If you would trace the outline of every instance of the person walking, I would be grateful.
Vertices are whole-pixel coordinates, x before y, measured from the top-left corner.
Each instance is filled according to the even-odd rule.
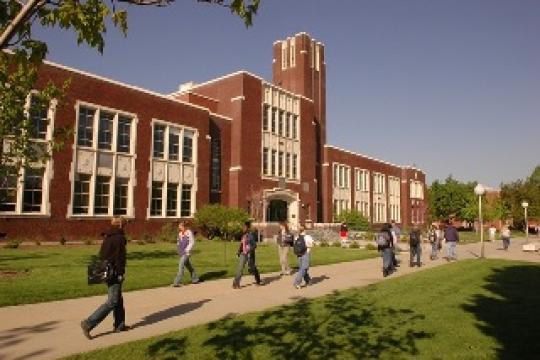
[[[258,270],[256,266],[255,257],[255,250],[257,245],[256,240],[254,234],[250,230],[251,225],[250,222],[245,222],[243,226],[242,234],[238,252],[239,261],[235,277],[233,281],[233,289],[240,289],[240,282],[245,265],[248,264],[248,270],[254,277],[257,285],[262,285]]]
[[[437,228],[434,224],[432,224],[430,230],[429,228],[428,236],[431,246],[431,251],[430,260],[434,260],[438,259],[439,243],[439,238]]]
[[[390,230],[392,241],[392,259],[393,267],[395,270],[398,266],[399,268],[399,263],[396,257],[396,251],[398,248],[401,234],[401,230],[394,220],[392,220],[390,226]]]
[[[300,289],[301,287],[302,280],[304,280],[306,286],[310,284],[311,279],[309,274],[310,254],[311,250],[313,246],[313,239],[310,235],[305,233],[305,227],[300,225],[299,230],[299,234],[296,240],[295,240],[293,248],[296,256],[298,257],[298,263],[299,269],[295,279],[293,285],[296,289]]]
[[[86,319],[80,322],[83,333],[88,339],[92,339],[90,332],[112,312],[114,320],[113,327],[114,332],[128,331],[129,327],[125,323],[125,311],[122,292],[122,285],[125,277],[126,257],[126,246],[127,242],[124,233],[124,220],[119,217],[114,217],[111,221],[111,226],[109,230],[104,233],[104,239],[101,245],[99,256],[101,260],[110,264],[113,270],[113,277],[107,281],[108,293],[107,300],[99,307]]]
[[[293,236],[290,231],[286,222],[280,222],[280,233],[277,238],[278,252],[280,262],[281,266],[281,271],[280,275],[291,275],[291,270],[289,264],[288,255],[290,247],[293,245]]]
[[[409,234],[410,259],[409,267],[413,267],[415,265],[421,268],[421,234],[420,230],[416,224],[415,224]],[[416,256],[416,262],[413,261]]]
[[[191,282],[194,284],[200,282],[195,270],[192,265],[190,260],[191,252],[194,246],[195,240],[193,233],[189,227],[183,220],[178,223],[177,248],[179,259],[179,263],[178,272],[176,277],[173,282],[172,286],[177,287],[181,286],[181,282],[183,277],[184,272],[184,268],[187,268],[191,275]]]
[[[448,221],[447,225],[444,231],[444,236],[446,243],[446,257],[445,255],[446,261],[457,260],[456,247],[459,240],[459,235],[457,229],[453,226],[451,221]]]
[[[378,246],[378,250],[382,253],[383,265],[383,276],[386,277],[395,271],[395,268],[393,262],[393,242],[390,224],[386,223],[382,227],[381,232],[377,235],[376,242]]]
[[[489,237],[489,241],[495,241],[496,233],[497,230],[493,224],[491,224],[488,230]]]
[[[502,241],[503,245],[503,249],[506,251],[508,250],[510,243],[510,239],[511,233],[508,225],[504,225],[504,226],[501,232]]]

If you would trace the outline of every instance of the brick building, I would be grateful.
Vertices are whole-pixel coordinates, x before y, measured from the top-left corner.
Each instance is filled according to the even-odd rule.
[[[303,32],[273,45],[273,78],[271,82],[243,70],[201,84],[187,83],[174,94],[160,94],[48,62],[41,68],[37,89],[51,81],[59,85],[71,78],[71,83],[66,97],[61,104],[51,103],[47,112],[29,115],[38,128],[36,141],[46,142],[57,127],[71,126],[75,131],[70,143],[44,165],[33,164],[30,168],[9,175],[0,182],[0,231],[24,237],[39,235],[46,239],[71,238],[78,236],[94,236],[105,227],[112,215],[122,215],[130,220],[129,232],[136,236],[157,231],[164,223],[173,219],[192,217],[198,208],[209,203],[245,208],[257,222],[271,223],[286,219],[295,227],[300,223],[332,222],[341,211],[354,208],[362,211],[374,225],[392,220],[407,225],[425,222],[425,174],[419,169],[395,165],[326,144],[326,68],[324,46]],[[4,139],[4,147],[9,146],[9,139]]]

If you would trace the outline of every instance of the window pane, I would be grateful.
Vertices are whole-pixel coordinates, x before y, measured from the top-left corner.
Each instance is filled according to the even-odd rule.
[[[168,183],[167,186],[167,216],[177,216],[178,194],[178,184]]]
[[[221,143],[219,137],[212,137],[211,144],[211,161],[212,159],[211,168],[211,189],[214,191],[221,191]]]
[[[287,153],[286,156],[285,169],[286,167],[286,177],[289,178],[291,177],[291,154]]]
[[[113,211],[114,215],[127,215],[128,200],[129,188],[129,183],[127,179],[116,179],[115,182],[114,205],[114,209]]]
[[[48,103],[43,103],[39,101],[35,96],[31,96],[30,112],[30,119],[32,123],[33,127],[33,137],[40,139],[46,139],[49,121],[48,120]]]
[[[182,185],[181,206],[181,216],[183,217],[187,217],[191,216],[191,185]]]
[[[164,139],[165,127],[166,126],[154,124],[153,139],[153,157],[156,158],[163,158],[164,156]]]
[[[117,148],[117,152],[130,153],[131,124],[132,119],[127,117],[119,116],[118,125]]]
[[[78,137],[77,144],[80,146],[92,147],[93,143],[93,123],[95,111],[96,110],[85,107],[80,107],[79,112],[78,127],[77,131]]]
[[[109,205],[110,183],[110,177],[102,176],[97,176],[96,179],[95,189],[94,206],[94,214],[109,214]]]
[[[74,185],[73,214],[88,214],[89,201],[90,179],[90,175],[82,174],[77,174]]]
[[[266,175],[268,174],[268,168],[269,162],[268,164],[269,149],[267,148],[263,148],[263,153],[262,157],[263,165],[263,174]]]
[[[293,139],[297,139],[298,137],[297,130],[297,126],[298,116],[294,115],[293,117],[292,128],[292,134],[291,134]]]
[[[278,116],[277,113],[278,110],[276,108],[272,108],[272,124],[271,131],[272,133],[276,133],[277,117]]]
[[[23,212],[41,212],[42,204],[42,193],[43,181],[44,169],[42,168],[40,169],[26,169],[25,174],[24,182],[23,205]]]
[[[8,169],[5,176],[0,179],[0,211],[5,212],[12,212],[16,210],[17,194],[17,173],[15,169]]]
[[[269,107],[268,105],[264,105],[263,108],[263,131],[267,131],[269,127],[269,116],[268,118]]]
[[[292,167],[292,177],[293,179],[297,179],[298,177],[297,171],[298,165],[298,156],[295,154],[293,154]]]
[[[111,150],[112,141],[113,125],[114,114],[103,111],[100,111],[99,123],[98,134],[98,148],[105,150]]]
[[[283,171],[284,153],[280,151],[279,153],[278,166],[278,176],[283,176]]]
[[[179,160],[179,153],[180,139],[178,131],[170,128],[169,131],[169,160],[173,160],[175,161]]]
[[[183,148],[182,161],[185,162],[192,162],[193,154],[193,132],[191,131],[185,130],[184,133],[183,144]]]
[[[151,210],[151,215],[154,216],[161,216],[162,214],[162,197],[163,183],[159,182],[152,182],[152,189]]]
[[[272,170],[272,175],[275,176],[277,175],[277,152],[276,150],[272,150],[272,165],[273,163]]]
[[[284,111],[280,111],[279,114],[278,131],[278,135],[283,135],[284,116]]]

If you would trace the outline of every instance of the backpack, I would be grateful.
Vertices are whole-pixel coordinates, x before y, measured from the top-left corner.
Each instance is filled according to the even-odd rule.
[[[419,233],[416,231],[412,231],[410,234],[410,245],[411,245],[415,246],[419,244],[420,240],[419,237]]]
[[[382,232],[378,234],[376,240],[375,240],[377,245],[380,246],[389,246],[389,237],[387,233],[386,232]]]
[[[249,238],[248,242],[249,248],[250,251],[254,251],[257,247],[257,239],[255,233],[251,232],[248,234]]]
[[[304,235],[299,235],[295,242],[294,243],[293,247],[294,253],[297,256],[303,256],[307,251],[307,246],[304,237]]]

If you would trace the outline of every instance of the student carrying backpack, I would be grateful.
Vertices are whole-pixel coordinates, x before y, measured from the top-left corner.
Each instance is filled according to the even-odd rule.
[[[300,234],[294,242],[293,248],[294,252],[295,255],[299,257],[304,255],[307,251],[307,247],[304,234]]]
[[[308,274],[310,259],[310,251],[313,246],[313,239],[310,235],[305,233],[305,227],[300,225],[299,230],[299,234],[294,242],[293,246],[293,250],[298,259],[298,263],[299,269],[294,281],[293,286],[297,289],[301,288],[302,279],[305,281],[306,286],[310,284],[311,279],[309,273]]]
[[[415,224],[409,235],[410,257],[410,267],[417,265],[419,268],[421,265],[421,235],[420,231]],[[413,261],[416,256],[416,262]]]

